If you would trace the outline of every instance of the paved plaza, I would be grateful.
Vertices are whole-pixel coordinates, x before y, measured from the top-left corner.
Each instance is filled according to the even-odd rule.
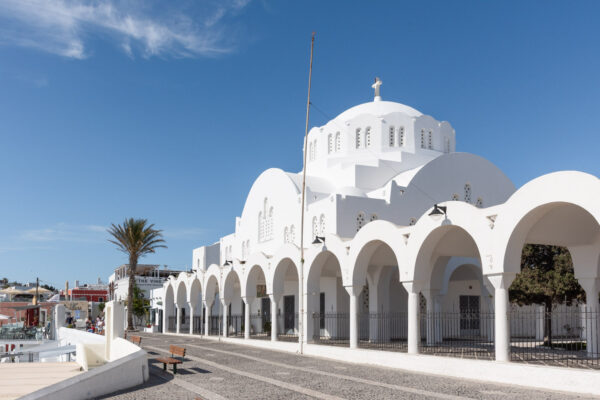
[[[151,378],[145,385],[104,397],[106,399],[199,399],[207,400],[238,399],[385,399],[497,399],[516,398],[532,400],[539,399],[574,399],[595,398],[547,391],[420,374],[371,366],[333,361],[299,355],[189,337],[157,334],[146,335],[142,338],[142,346],[149,354],[151,369]],[[186,361],[174,377],[171,371],[164,373],[161,365],[152,359],[167,353],[170,343],[187,348]]]

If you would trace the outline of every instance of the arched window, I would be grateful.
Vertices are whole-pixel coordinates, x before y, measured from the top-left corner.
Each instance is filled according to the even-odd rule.
[[[287,225],[284,229],[283,238],[284,243],[289,243],[289,231]]]
[[[376,214],[372,214],[370,218],[370,222],[377,220],[378,218]]]
[[[355,145],[356,149],[359,149],[361,146],[361,129],[359,128],[357,128],[355,134]]]
[[[335,136],[335,151],[338,152],[341,150],[341,143],[340,132],[337,132]]]
[[[480,197],[479,197],[476,202],[476,207],[481,208],[483,207],[483,199]]]
[[[270,207],[268,217],[266,223],[266,229],[265,240],[269,240],[273,238],[274,220],[274,211],[273,207]]]
[[[250,246],[250,241],[248,240],[250,239],[246,240],[246,250],[248,257],[251,253]]]
[[[295,243],[295,226],[293,225],[291,225],[289,233],[289,242],[291,243]]]
[[[312,220],[312,233],[313,237],[317,236],[318,234],[318,221],[316,216],[314,216]]]
[[[392,126],[390,126],[389,131],[389,147],[394,147],[395,145],[395,128]]]
[[[450,153],[450,139],[446,137],[445,140],[445,153]]]
[[[460,200],[459,195],[455,193],[455,194],[452,195],[452,200],[454,201],[458,201]]]
[[[258,239],[261,243],[264,239],[264,226],[265,222],[264,220],[263,213],[261,210],[258,215]]]
[[[274,220],[274,211],[273,206],[269,208],[268,203],[268,199],[265,197],[263,205],[263,210],[259,212],[258,217],[258,241],[260,242],[269,240],[273,238]]]
[[[409,221],[409,226],[414,226],[416,224],[417,220],[417,219],[413,217],[414,218],[410,218]]]
[[[430,129],[428,132],[428,149],[433,149],[433,141],[432,132]]]
[[[425,132],[422,128],[421,130],[420,143],[422,149],[424,149],[426,148],[425,143]]]
[[[471,185],[467,183],[464,187],[464,201],[468,203],[471,203]]]
[[[326,225],[324,224],[326,223],[324,214],[322,214],[320,215],[319,226],[319,232],[320,236],[324,236],[325,234]]]
[[[365,224],[365,215],[363,212],[359,212],[357,216],[356,225],[356,231],[358,232]]]
[[[371,128],[369,127],[367,127],[365,131],[365,144],[367,148],[370,147],[371,147]]]
[[[404,127],[400,127],[399,130],[399,132],[398,145],[402,147],[403,145],[404,147]]]
[[[328,136],[328,154],[331,154],[333,151],[333,136],[334,135],[330,134]]]
[[[311,143],[313,142],[309,143],[309,147],[308,156],[309,161],[312,161],[313,157],[313,143]]]

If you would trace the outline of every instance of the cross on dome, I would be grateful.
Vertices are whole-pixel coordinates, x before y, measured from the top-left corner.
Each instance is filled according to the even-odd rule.
[[[375,94],[374,101],[381,101],[380,91],[380,87],[382,84],[382,82],[379,77],[375,77],[375,82],[372,86],[373,90],[374,88]]]

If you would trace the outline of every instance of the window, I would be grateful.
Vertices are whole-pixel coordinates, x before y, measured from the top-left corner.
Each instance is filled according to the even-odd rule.
[[[316,237],[318,234],[318,221],[316,216],[314,216],[312,220],[312,231],[313,237]]]
[[[371,147],[371,128],[369,127],[367,127],[365,133],[365,143],[367,148],[370,147]]]
[[[425,149],[425,132],[422,128],[421,132],[420,141],[421,148]]]
[[[359,128],[356,129],[355,138],[355,145],[356,149],[359,149],[361,146],[361,129]]]
[[[258,238],[259,242],[262,242],[264,239],[264,223],[265,223],[262,212],[259,212],[258,219]]]
[[[335,151],[338,152],[341,150],[341,144],[340,140],[341,140],[340,136],[340,132],[337,132],[335,136]]]
[[[395,145],[395,128],[392,126],[390,126],[389,131],[389,137],[388,144],[389,142],[389,147],[394,147]]]
[[[481,208],[483,207],[483,199],[480,197],[479,197],[476,202],[476,207]]]
[[[455,193],[455,194],[452,195],[452,201],[459,201],[459,195]]]
[[[428,149],[433,149],[433,145],[432,130],[428,131]]]
[[[246,250],[248,257],[251,253],[250,246],[250,244],[249,240],[246,240]]]
[[[268,199],[265,197],[263,205],[263,210],[259,212],[258,217],[258,241],[260,242],[270,240],[273,238],[274,220],[274,208],[271,206],[269,209],[268,203]]]
[[[400,127],[399,130],[399,132],[398,145],[402,147],[403,145],[404,147],[404,127]]]
[[[415,225],[417,221],[416,218],[412,217],[414,218],[410,218],[409,222],[409,226],[413,226]]]
[[[287,225],[284,229],[283,238],[284,243],[288,243],[289,241],[289,231]]]
[[[445,153],[450,153],[450,139],[446,137],[445,140]]]
[[[377,220],[378,218],[376,214],[372,214],[370,218],[370,222]]]
[[[295,241],[295,226],[293,225],[291,225],[289,233],[289,241],[290,243],[294,243]]]
[[[332,134],[329,134],[328,137],[328,154],[331,154],[333,150],[333,138]]]
[[[323,214],[321,214],[319,222],[319,228],[320,236],[324,236],[325,234],[325,227],[326,229],[325,220],[325,215]]]
[[[363,212],[359,212],[357,216],[356,227],[356,231],[358,232],[365,224],[365,215]]]
[[[467,183],[464,187],[464,201],[468,203],[471,203],[471,185]]]

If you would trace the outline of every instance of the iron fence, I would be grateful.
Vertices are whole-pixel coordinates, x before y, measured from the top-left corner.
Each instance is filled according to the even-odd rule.
[[[298,313],[284,313],[278,315],[276,320],[277,324],[277,336],[279,340],[288,341],[297,341],[299,332],[298,329]]]
[[[270,314],[266,314],[262,315],[258,314],[259,315],[250,315],[250,336],[254,339],[270,339],[271,335],[271,319]]]
[[[408,316],[406,312],[390,312],[388,313],[374,313],[360,314],[358,317],[358,346],[362,348],[389,350],[407,352]]]
[[[494,312],[483,312],[477,309],[462,309],[464,310],[436,313],[420,313],[422,331],[421,334],[420,353],[427,354],[465,358],[494,360],[495,356],[494,331]]]
[[[200,316],[194,316],[193,319],[193,328],[192,332],[195,334],[204,334],[204,327],[203,318]]]
[[[593,309],[587,306],[567,307],[556,306],[551,310],[546,310],[542,307],[526,310],[512,309],[509,314],[511,334],[511,361],[557,366],[589,368],[600,369],[599,329],[600,316],[597,308]]]
[[[318,344],[333,345],[349,345],[349,313],[326,313],[322,314],[318,313],[312,313],[314,333],[313,334],[313,342]]]
[[[209,335],[221,335],[222,329],[222,319],[221,315],[213,316],[212,314],[209,318]]]
[[[227,327],[228,331],[228,336],[233,337],[244,337],[244,315],[230,315],[227,317],[228,319]]]

